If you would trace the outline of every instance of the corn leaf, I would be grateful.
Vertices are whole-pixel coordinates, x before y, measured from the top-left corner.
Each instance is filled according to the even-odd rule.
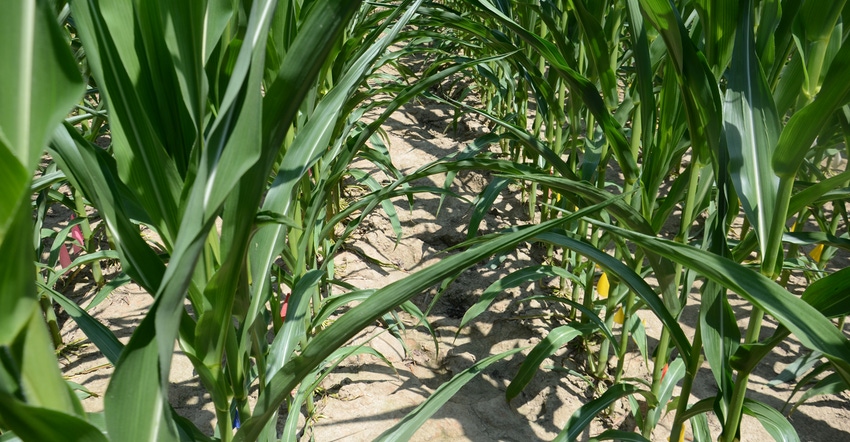
[[[0,371],[0,419],[3,427],[26,439],[49,440],[48,434],[56,436],[62,422],[79,430],[81,437],[104,439],[100,433],[87,423],[81,405],[60,374],[50,336],[37,300],[35,281],[32,211],[29,194],[33,172],[53,128],[61,122],[81,94],[83,85],[79,72],[59,28],[50,3],[46,1],[11,2],[0,16],[0,26],[13,38],[0,48],[4,62],[0,69],[0,156],[0,254],[3,258],[0,274]]]
[[[645,150],[651,148],[656,128],[651,122],[655,121],[656,110],[654,92],[652,64],[646,27],[637,0],[627,0],[629,26],[632,31],[629,34],[631,41],[635,66],[638,97],[637,102],[641,116],[643,130],[642,143]]]
[[[25,168],[11,176],[18,177],[24,174],[27,187],[8,187],[15,182],[4,176],[3,190],[17,190],[18,196],[29,187],[30,173],[34,169],[54,126],[64,118],[82,93],[82,80],[64,38],[53,17],[48,2],[41,1],[11,3],[0,20],[9,35],[16,38],[0,49],[4,62],[0,70],[0,95],[4,104],[0,109],[0,140],[3,144],[4,165],[8,160]],[[4,237],[3,228],[15,212],[4,210],[0,212],[0,241]],[[5,193],[4,204],[8,201],[14,201],[10,194]]]
[[[683,359],[689,359],[692,350],[691,346],[683,331],[676,321],[675,316],[666,307],[660,298],[644,280],[625,264],[585,242],[574,239],[562,233],[554,232],[547,232],[540,235],[537,239],[573,250],[595,262],[608,271],[637,294],[655,314],[669,331],[676,346],[682,355]]]
[[[160,78],[160,71],[152,68],[160,57],[168,57],[165,39],[178,38],[171,34],[133,33],[138,26],[156,28],[160,18],[151,3],[135,9],[127,4],[76,2],[74,13],[80,19],[83,37],[89,42],[91,61],[111,104],[115,151],[119,171],[134,193],[143,196],[141,202],[168,244],[174,244],[170,264],[157,287],[157,299],[122,354],[106,394],[107,426],[114,437],[173,439],[178,434],[169,414],[164,412],[165,392],[175,337],[181,323],[182,303],[206,236],[227,192],[259,157],[259,143],[247,143],[247,149],[224,149],[233,134],[239,141],[251,139],[245,135],[259,132],[248,127],[259,122],[258,116],[249,114],[259,110],[259,82],[262,72],[257,67],[249,76],[251,62],[259,59],[253,54],[262,54],[260,35],[267,31],[270,3],[256,3],[251,10],[247,32],[248,44],[242,45],[219,112],[219,118],[212,121],[203,150],[196,156],[200,161],[190,188],[180,191],[179,167],[162,144],[161,137],[169,135],[152,128],[155,118],[137,109],[157,109],[157,103],[148,102],[155,94],[147,94],[150,84]],[[203,31],[198,24],[200,13],[183,11],[173,16],[196,33]],[[189,97],[199,97],[199,86],[191,82],[200,75],[183,68],[188,77],[181,79]],[[183,58],[180,62],[197,64],[200,57],[192,48],[181,50],[172,46]],[[184,217],[180,220],[177,203],[180,193],[187,195]],[[198,129],[183,130],[184,140],[197,138]],[[206,341],[202,343],[203,358],[214,345]],[[141,395],[137,386],[159,384],[161,388],[147,388]],[[185,103],[189,109],[206,108],[204,103]],[[138,45],[147,48],[148,52],[134,51]],[[250,82],[256,87],[245,87],[246,93],[239,92]],[[228,309],[218,309],[217,314],[227,314]],[[180,92],[171,90],[171,96],[181,96]],[[208,333],[205,338],[214,338],[218,334]],[[202,313],[201,320],[207,324],[207,318]]]
[[[449,381],[443,384],[425,401],[409,413],[398,423],[383,433],[374,440],[378,441],[406,441],[411,440],[417,430],[468,382],[493,363],[524,350],[524,348],[515,348],[483,359],[455,376]]]
[[[657,399],[660,404],[665,404],[669,402],[672,397],[674,388],[685,375],[685,364],[681,358],[676,358],[674,361],[670,362],[666,371],[662,378],[660,387],[657,393]],[[647,423],[650,427],[655,427],[660,420],[664,407],[659,406],[651,409],[645,418]],[[689,399],[680,397],[678,400],[687,400]]]
[[[616,108],[618,102],[617,81],[612,67],[610,50],[605,34],[599,21],[586,7],[583,0],[570,0],[570,4],[575,12],[575,16],[582,31],[581,35],[588,50],[589,60],[593,66],[600,83],[603,96],[607,106],[611,109]],[[556,10],[550,11],[545,17],[553,17]]]
[[[802,300],[806,302],[828,318],[834,318],[850,315],[850,268],[844,268],[815,281],[805,290],[802,296]]]
[[[741,15],[738,26],[733,59],[727,76],[728,82],[723,109],[726,143],[730,158],[729,171],[745,212],[760,241],[760,251],[763,258],[767,252],[768,229],[777,207],[777,196],[779,181],[768,162],[763,159],[772,157],[780,132],[780,121],[758,59],[756,55],[753,28],[754,6],[749,2],[741,2]]]
[[[679,82],[691,140],[699,161],[704,164],[709,164],[709,158],[716,158],[719,152],[722,133],[722,118],[718,84],[702,53],[698,51],[672,2],[665,0],[641,0],[642,10],[646,17],[660,33],[665,43]]]
[[[491,209],[492,205],[501,193],[512,181],[505,178],[498,177],[491,181],[483,192],[479,195],[474,203],[472,214],[467,229],[467,239],[470,239],[477,235],[480,225],[484,218],[486,213]]]
[[[735,41],[735,34],[736,22],[738,26],[738,34],[740,34],[741,17],[739,15],[739,5],[746,2],[740,2],[729,0],[697,0],[694,5],[700,17],[705,37],[705,56],[709,64],[715,72],[723,72],[730,60],[734,60],[733,45],[736,49],[738,45]],[[750,27],[748,32],[754,28]]]
[[[501,12],[494,4],[487,0],[475,0],[480,7],[490,12],[494,18],[498,20],[516,34],[541,55],[570,86],[573,93],[579,94],[583,102],[598,121],[607,139],[608,143],[612,146],[627,183],[632,183],[637,177],[637,166],[621,127],[609,112],[599,92],[592,83],[569,66],[562,54],[556,46],[524,28]]]
[[[647,234],[654,234],[654,229],[640,213],[621,199],[614,196],[608,192],[585,183],[543,174],[526,174],[525,178],[545,185],[551,189],[560,193],[565,197],[574,198],[577,194],[590,201],[599,202],[610,199],[614,200],[606,210],[613,216],[633,230]],[[674,283],[674,269],[672,263],[662,259],[654,253],[648,253],[647,257],[656,274],[664,305],[673,316],[677,316],[682,307],[677,294],[677,288]]]
[[[0,345],[4,345],[21,330],[29,315],[30,303],[34,301],[34,285],[23,276],[32,274],[32,251],[28,251],[13,237],[30,236],[31,227],[20,212],[28,213],[30,209],[26,194],[29,190],[32,173],[54,126],[64,118],[82,92],[82,80],[49,6],[44,0],[11,3],[0,19],[0,24],[13,39],[0,49],[4,61],[0,70],[0,143],[0,210],[0,249],[8,264],[0,276]]]
[[[784,442],[799,442],[800,440],[795,429],[785,417],[778,410],[760,402],[750,399],[745,399],[743,410],[745,414],[756,418],[770,435],[777,441]]]
[[[52,147],[57,154],[55,158],[74,184],[83,190],[100,210],[120,254],[125,271],[147,290],[153,294],[157,291],[165,271],[165,265],[147,245],[140,235],[137,227],[132,224],[124,211],[121,191],[123,184],[118,179],[117,169],[113,159],[107,153],[84,140],[73,127],[69,127],[58,129],[54,136]],[[154,425],[158,425],[165,416],[161,408],[156,405],[163,401],[159,388],[145,388],[143,393],[132,393],[137,405],[147,400],[151,405],[144,412],[137,408],[134,412],[150,417],[150,421],[135,420],[132,424],[123,425],[123,429],[142,435]],[[132,372],[128,374],[128,383],[138,385],[155,385],[158,381],[155,370]],[[133,404],[119,396],[116,400],[129,406]],[[117,407],[106,414],[119,413],[121,409]],[[136,429],[137,424],[145,429]],[[116,378],[115,374],[111,383],[115,382]],[[107,389],[107,397],[111,393]],[[168,437],[163,433],[160,437]],[[116,433],[121,434],[120,428]],[[145,327],[142,331],[149,330]]]
[[[299,342],[304,339],[306,329],[305,324],[305,318],[308,313],[310,299],[324,273],[318,270],[312,270],[299,278],[292,290],[283,326],[274,338],[269,351],[268,359],[267,376],[270,378],[294,356],[294,351]]]
[[[565,304],[575,309],[580,312],[587,318],[597,326],[597,331],[601,332],[604,336],[612,341],[616,340],[612,332],[603,319],[599,317],[597,313],[581,304],[566,298],[557,296],[531,296],[522,300],[523,302],[540,301],[554,303],[560,303]],[[562,277],[567,271],[560,267],[559,272],[553,272],[555,276]],[[638,316],[632,316],[634,319]],[[575,278],[574,274],[572,277]]]
[[[148,247],[128,213],[128,208],[134,204],[133,194],[118,178],[117,166],[113,157],[103,150],[93,145],[82,137],[76,129],[67,124],[54,132],[49,150],[74,187],[81,190],[99,211],[113,240],[121,261],[123,270],[137,283],[149,293],[157,293],[166,266],[155,252]]]
[[[494,282],[484,290],[476,302],[465,313],[458,326],[457,337],[463,328],[472,320],[484,312],[492,303],[498,295],[511,288],[517,287],[528,282],[538,281],[545,277],[562,277],[573,280],[577,282],[577,278],[573,275],[565,270],[556,266],[533,266],[518,270]]]
[[[727,296],[726,289],[720,285],[709,281],[701,292],[699,316],[700,329],[703,345],[703,351],[712,371],[716,384],[719,388],[718,396],[727,402],[732,392],[733,380],[733,371],[730,365],[731,356],[736,352],[739,346],[741,337],[735,316]]]
[[[51,289],[47,285],[39,284],[41,289],[49,292],[53,298],[69,315],[78,325],[85,334],[112,365],[117,363],[124,346],[107,327],[98,321],[72,301],[62,294]]]
[[[170,160],[148,112],[139,112],[140,109],[158,109],[157,103],[151,101],[159,95],[148,77],[148,66],[136,49],[135,31],[138,25],[134,22],[133,3],[127,2],[86,0],[72,3],[72,9],[82,40],[87,47],[86,54],[93,74],[110,106],[110,124],[115,156],[120,177],[140,198],[140,202],[166,243],[170,244],[178,225],[178,204],[180,192],[180,178],[174,163]],[[177,94],[171,90],[162,95]]]
[[[514,247],[519,243],[586,213],[594,213],[609,203],[604,203],[587,207],[572,215],[548,221],[537,225],[515,230],[479,245],[471,249],[443,259],[439,263],[378,290],[363,302],[343,315],[327,328],[319,332],[302,351],[301,355],[293,359],[280,370],[269,382],[269,388],[260,394],[254,416],[244,423],[234,440],[238,442],[253,440],[262,429],[269,417],[275,413],[279,406],[302,378],[331,354],[333,350],[341,346],[366,326],[387,312],[428,288],[456,274],[458,268],[463,268],[491,255]]]
[[[790,293],[766,277],[730,260],[705,251],[659,238],[647,236],[595,221],[590,221],[612,232],[633,241],[640,246],[692,269],[738,294],[777,319],[780,323],[792,331],[803,344],[809,348],[818,350],[830,356],[843,376],[850,376],[848,364],[841,361],[850,361],[850,341],[837,330],[827,318],[813,307]]]
[[[307,172],[326,152],[346,101],[361,82],[375,61],[391,43],[404,24],[411,19],[419,3],[411,7],[407,1],[408,9],[399,8],[396,13],[406,12],[403,17],[390,32],[373,45],[360,57],[331,91],[321,101],[316,107],[311,118],[299,132],[292,146],[288,148],[281,163],[281,167],[263,203],[263,209],[288,215],[293,204],[293,193],[301,179]],[[282,226],[269,226],[260,230],[254,237],[251,255],[251,270],[256,282],[252,290],[254,296],[248,315],[248,321],[253,321],[262,302],[262,296],[268,289],[268,278],[261,276],[267,274],[273,261],[283,248],[285,232]],[[308,45],[316,43],[330,47],[335,41],[327,39],[327,31],[322,35],[307,33],[302,41],[296,42],[297,50],[292,49],[287,57],[293,56],[293,61],[286,61],[277,81],[271,88],[264,102],[266,107],[279,106],[278,101],[269,98],[287,98],[281,95],[293,91],[294,85],[280,82],[292,78],[299,78],[302,74],[300,68],[304,60],[314,59],[315,47]],[[335,32],[340,30],[345,22],[342,18],[353,14],[354,2],[339,1],[340,5],[327,4],[314,11],[317,27],[322,20],[330,20],[330,24],[335,24]],[[280,126],[279,121],[269,120],[264,123],[264,127],[272,131],[286,130],[289,125]],[[286,110],[285,116],[294,117],[298,107]],[[269,142],[279,144],[284,137],[275,135]],[[341,4],[347,4],[346,8],[340,8]]]
[[[619,430],[606,430],[596,436],[589,439],[589,442],[594,442],[606,440],[629,442],[646,442],[650,441],[638,433]]]
[[[540,364],[547,358],[560,349],[561,347],[577,337],[589,331],[567,325],[564,325],[553,329],[538,343],[524,359],[522,364],[506,389],[505,394],[507,402],[517,396],[527,386],[539,369]]]
[[[32,406],[21,401],[4,391],[0,390],[0,421],[5,427],[12,428],[21,440],[36,441],[65,440],[79,442],[104,442],[108,440],[102,432],[83,418],[52,409]],[[70,391],[67,386],[63,386],[64,390]]]
[[[620,383],[612,386],[599,397],[584,405],[574,412],[567,423],[564,428],[553,440],[559,442],[574,441],[580,435],[596,416],[606,408],[622,397],[637,394],[643,395],[646,399],[650,406],[654,406],[657,402],[650,391],[642,390],[634,385]]]
[[[796,402],[792,408],[791,413],[797,408],[810,398],[821,395],[833,395],[838,394],[850,388],[846,382],[840,377],[838,373],[833,373],[820,380],[811,388],[804,393]]]
[[[775,151],[771,158],[774,171],[780,178],[791,178],[796,174],[812,144],[824,125],[829,121],[829,116],[839,107],[847,103],[850,98],[850,85],[846,80],[850,74],[850,45],[844,44],[834,58],[818,95],[812,102],[793,115],[782,131]]]

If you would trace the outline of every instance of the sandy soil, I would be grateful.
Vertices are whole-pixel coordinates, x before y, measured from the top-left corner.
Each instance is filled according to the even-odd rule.
[[[364,356],[348,360],[326,380],[316,398],[317,408],[312,415],[301,418],[308,423],[301,439],[323,441],[370,441],[431,395],[441,383],[488,355],[514,348],[533,345],[553,327],[564,324],[559,307],[519,302],[519,294],[550,293],[554,288],[545,282],[507,291],[490,308],[455,337],[462,315],[488,285],[515,269],[541,262],[541,251],[526,245],[496,261],[486,262],[462,274],[435,304],[428,317],[440,346],[438,350],[427,330],[408,316],[400,315],[408,328],[403,336],[406,349],[393,337],[374,326],[355,338],[356,343],[371,339],[371,345],[390,359],[392,369],[378,359]],[[529,350],[492,365],[465,387],[415,435],[414,440],[487,441],[551,440],[580,406],[596,397],[595,387],[581,378],[552,368],[578,369],[583,357],[581,348],[569,344],[548,360],[520,396],[506,403],[504,391]],[[397,245],[388,221],[378,212],[362,225],[345,251],[336,258],[337,269],[349,283],[362,288],[381,287],[437,262],[446,248],[464,240],[471,211],[468,202],[447,198],[437,216],[439,196],[418,196],[412,211],[403,200],[395,202],[404,227],[404,238]],[[406,106],[386,125],[394,164],[409,173],[427,162],[454,152],[486,130],[479,122],[466,117],[457,132],[448,127],[452,113],[441,105],[419,103]],[[61,330],[66,343],[72,343],[62,361],[65,376],[94,393],[82,402],[88,411],[101,411],[111,368],[70,319]],[[804,441],[850,441],[850,392],[834,396],[816,398],[797,410],[790,419]],[[172,369],[170,401],[177,411],[211,434],[214,416],[209,399],[200,386],[187,359],[178,353]],[[119,288],[92,313],[112,330],[125,343],[149,307],[152,298],[132,284]],[[791,392],[789,385],[767,386],[800,353],[800,346],[790,339],[765,361],[752,376],[750,396],[780,410]],[[515,187],[505,191],[481,225],[481,233],[528,221]],[[635,421],[629,416],[627,403],[620,403],[609,413],[595,420],[580,441],[609,428],[633,430]],[[451,189],[471,201],[486,185],[491,177],[475,173],[459,173]],[[716,394],[707,364],[696,382],[691,402]],[[633,347],[625,362],[629,376],[649,378],[643,357]],[[743,441],[771,440],[769,435],[754,419],[744,419]],[[699,301],[694,294],[681,319],[687,333],[692,334]],[[645,317],[650,348],[654,348],[662,327],[649,313]],[[84,306],[92,296],[83,274],[73,295]],[[666,441],[672,416],[666,416],[651,440]],[[425,310],[436,293],[427,293],[414,301]],[[747,319],[750,310],[745,302],[736,303],[738,318]],[[766,322],[764,336],[773,331],[775,324]],[[720,424],[711,422],[715,438]],[[433,183],[442,184],[440,176]]]

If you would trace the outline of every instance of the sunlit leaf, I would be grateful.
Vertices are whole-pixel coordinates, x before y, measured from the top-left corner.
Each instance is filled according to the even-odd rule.
[[[398,423],[380,435],[376,440],[381,441],[409,441],[418,429],[467,383],[491,364],[523,350],[523,348],[516,348],[505,352],[490,356],[477,362],[470,367],[455,376],[449,381],[441,385],[428,399],[413,410]]]
[[[564,325],[551,330],[531,351],[526,357],[505,392],[506,398],[509,401],[519,395],[532,379],[539,369],[541,363],[547,358],[573,339],[585,333],[582,329],[567,325]]]
[[[639,394],[645,397],[651,407],[657,402],[651,392],[639,388],[632,385],[620,383],[614,385],[604,392],[599,398],[595,399],[579,408],[571,417],[563,429],[552,441],[572,441],[576,439],[599,413],[620,398],[625,396]]]
[[[786,418],[776,409],[757,401],[750,399],[745,399],[744,406],[744,413],[756,418],[773,438],[777,441],[788,442],[797,442],[800,440],[794,428]]]
[[[774,175],[771,165],[763,159],[773,157],[780,131],[780,121],[769,89],[756,54],[753,32],[754,8],[750,2],[741,2],[741,16],[739,17],[733,56],[729,71],[723,113],[725,120],[726,145],[730,156],[729,170],[744,209],[759,238],[762,258],[767,252],[767,241],[769,225],[777,208],[778,177]]]

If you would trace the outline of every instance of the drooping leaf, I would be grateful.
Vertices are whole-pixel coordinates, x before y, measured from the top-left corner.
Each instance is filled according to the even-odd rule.
[[[582,406],[573,414],[563,429],[553,440],[560,442],[574,441],[600,412],[622,397],[637,394],[643,395],[651,407],[657,403],[651,392],[639,388],[629,384],[620,383],[614,385],[607,390],[598,398]]]
[[[469,250],[447,257],[432,266],[378,290],[363,302],[343,315],[327,328],[319,332],[302,351],[301,355],[293,359],[278,372],[269,382],[269,388],[260,395],[254,416],[244,422],[242,427],[235,437],[236,442],[251,440],[261,431],[269,416],[273,415],[284,399],[299,381],[336,348],[344,344],[360,330],[380,316],[430,287],[456,274],[457,270],[479,261],[484,258],[516,246],[519,242],[527,240],[585,213],[594,213],[609,203],[586,207],[573,215],[548,221],[538,225],[516,230],[485,242]]]
[[[563,277],[571,279],[575,278],[572,274],[554,266],[533,266],[518,270],[493,283],[485,289],[478,299],[465,313],[458,327],[457,336],[462,328],[466,326],[469,322],[485,311],[490,306],[497,296],[507,290],[528,282],[537,281],[545,277]]]
[[[811,388],[804,393],[796,402],[792,408],[791,412],[792,412],[810,398],[821,395],[833,395],[838,394],[850,388],[846,382],[840,377],[838,373],[833,373],[818,381],[812,388]]]
[[[689,341],[671,313],[665,306],[663,302],[641,276],[637,274],[625,264],[585,242],[577,240],[559,232],[548,232],[540,235],[538,239],[573,250],[596,262],[612,274],[617,276],[619,280],[637,294],[669,330],[674,343],[686,360],[690,356],[692,349]]]
[[[573,339],[585,333],[582,329],[567,325],[553,328],[538,344],[537,343],[525,359],[507,388],[505,392],[506,399],[509,401],[517,396],[527,386],[539,369],[541,363],[547,358]]]
[[[845,268],[819,279],[806,288],[802,296],[802,300],[806,302],[828,318],[844,317],[850,314],[850,268]]]
[[[780,412],[773,408],[760,402],[747,398],[744,402],[743,412],[748,415],[756,418],[770,435],[777,441],[784,442],[799,442],[800,440],[795,429],[785,417]]]
[[[491,364],[523,350],[523,348],[517,348],[482,359],[455,376],[449,381],[443,384],[424,402],[412,411],[399,422],[376,438],[377,441],[407,441],[411,439],[416,431],[420,427],[466,384]]]
[[[831,360],[846,379],[850,379],[850,366],[846,361],[850,361],[850,341],[838,331],[826,317],[804,301],[796,297],[766,277],[728,259],[689,246],[658,238],[646,236],[596,221],[591,221],[605,229],[636,242],[639,246],[653,251],[698,272],[738,294],[774,317],[783,325],[792,331],[803,344],[831,356]]]

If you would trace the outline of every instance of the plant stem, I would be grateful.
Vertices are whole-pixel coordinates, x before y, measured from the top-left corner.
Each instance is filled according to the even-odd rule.
[[[702,166],[696,157],[689,166],[690,170],[690,174],[686,199],[683,206],[680,229],[678,234],[675,240],[683,244],[687,244],[690,227],[694,216],[699,179],[699,172]],[[662,332],[656,352],[656,356],[653,369],[652,391],[656,396],[660,389],[663,370],[668,362],[668,356],[670,341],[670,335],[668,329],[664,328]],[[677,263],[675,274],[675,285],[677,288],[680,284],[683,271],[682,265]],[[644,431],[644,437],[650,437],[652,429],[648,424]],[[675,312],[670,312],[674,317],[678,317],[679,311]],[[682,290],[687,290],[683,286]]]
[[[671,431],[670,440],[677,440],[683,429],[684,422],[681,417],[687,410],[688,406],[688,402],[694,381],[701,364],[702,359],[700,351],[692,351],[690,360],[687,363],[687,373],[684,379]],[[702,347],[701,330],[701,321],[697,320],[696,324],[694,340],[692,344],[694,349],[698,349]]]
[[[93,253],[92,236],[92,232],[85,209],[85,205],[83,201],[83,194],[78,190],[74,188],[74,199],[76,216],[82,217],[83,221],[79,224],[83,238],[85,243],[80,245],[89,253]],[[95,262],[91,264],[93,279],[98,287],[104,283],[100,266],[98,262]]]
[[[45,319],[48,326],[53,343],[55,349],[63,344],[61,334],[53,307],[53,302],[49,295],[43,294],[40,298],[40,306],[45,316]]]
[[[778,193],[778,204],[767,240],[767,246],[761,269],[762,274],[772,279],[777,276],[776,265],[782,247],[781,236],[785,229],[785,223],[787,219],[787,213],[794,181],[794,176],[781,178]],[[735,382],[722,438],[723,442],[733,442],[738,433],[750,372],[748,370],[739,372]],[[744,343],[751,344],[758,340],[765,311],[754,305],[753,310],[749,321]]]
[[[215,388],[209,389],[214,403],[219,434],[222,442],[227,442],[231,441],[233,437],[232,422],[232,417],[230,413],[229,401],[227,397],[221,397],[222,395],[216,395],[216,390],[223,391],[226,384],[224,377],[222,368],[219,364],[208,369],[212,374],[213,382],[220,388]]]
[[[630,323],[631,315],[629,311],[631,306],[634,302],[635,294],[631,290],[627,295],[623,305],[624,315],[623,327],[621,331],[621,335],[617,352],[618,360],[615,375],[614,384],[618,384],[621,380],[624,369],[624,364],[626,352],[628,347],[629,331],[627,327]],[[640,320],[638,317],[634,320]]]
[[[656,398],[660,391],[663,369],[667,364],[670,341],[670,335],[669,331],[665,326],[662,331],[656,351],[656,355],[654,361],[652,386],[651,391]],[[649,438],[656,422],[652,422],[650,426],[648,421],[642,431],[644,437]],[[658,406],[663,406],[663,404],[659,404]]]

